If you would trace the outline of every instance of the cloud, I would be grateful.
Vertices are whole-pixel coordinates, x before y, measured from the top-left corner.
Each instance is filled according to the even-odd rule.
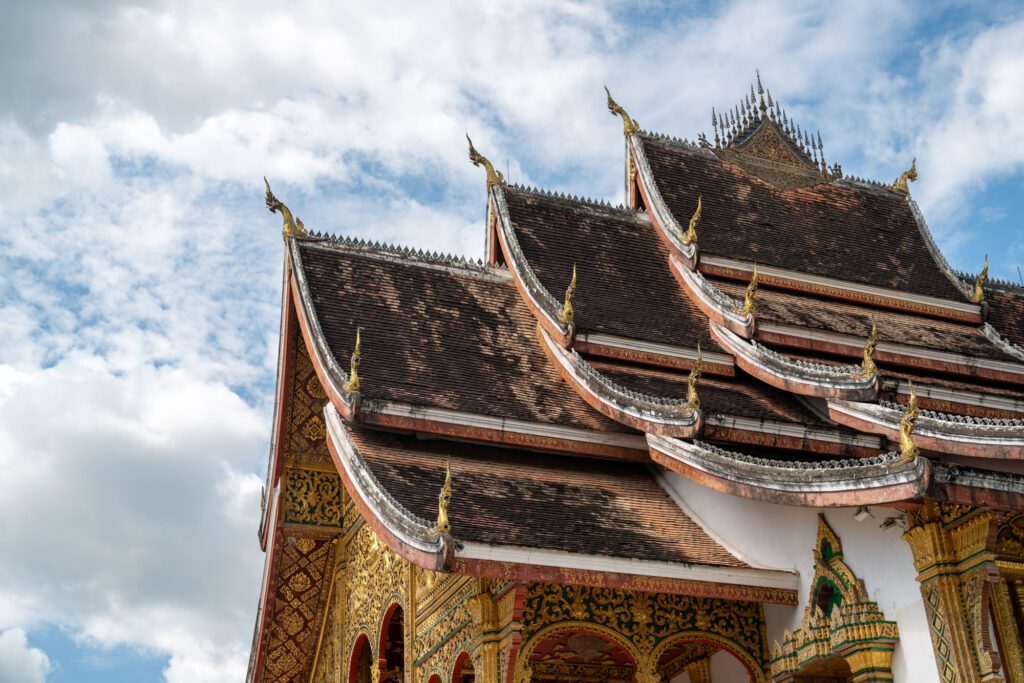
[[[0,672],[3,672],[3,679],[5,683],[44,683],[45,679],[51,668],[50,659],[41,649],[29,647],[25,631],[20,628],[10,628],[0,632]]]

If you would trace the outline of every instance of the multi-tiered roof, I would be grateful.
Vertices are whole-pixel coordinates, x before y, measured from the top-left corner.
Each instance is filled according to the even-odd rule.
[[[1024,507],[1024,347],[1024,291],[1011,285],[961,277],[946,264],[908,190],[916,167],[889,185],[844,177],[838,164],[827,164],[820,135],[802,130],[759,83],[738,107],[712,115],[713,140],[702,135],[695,144],[643,131],[609,95],[609,109],[622,117],[626,142],[627,208],[508,184],[471,145],[471,159],[487,171],[488,248],[483,264],[307,232],[286,213],[287,277],[283,359],[307,355],[323,388],[327,446],[354,504],[390,548],[421,567],[487,576],[613,585],[672,592],[795,602],[795,575],[749,564],[714,539],[663,480],[666,469],[735,496],[801,506],[913,505],[927,498],[1018,509]],[[263,543],[272,537],[275,502],[268,502]],[[281,468],[279,446],[270,466],[270,491]],[[291,414],[283,388],[279,415]],[[450,504],[441,486],[451,472]],[[438,525],[439,504],[451,525]],[[288,211],[268,193],[271,209]]]

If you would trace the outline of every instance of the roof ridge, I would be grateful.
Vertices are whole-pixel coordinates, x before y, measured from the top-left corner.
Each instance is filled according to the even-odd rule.
[[[682,138],[658,132],[642,129],[638,132],[643,136],[656,140],[690,148],[698,151],[704,149],[699,144],[690,141],[686,138]]]
[[[862,189],[881,190],[891,192],[892,185],[875,180],[864,178],[857,176],[844,176],[832,182],[839,184],[846,184],[861,187]]]
[[[985,282],[986,289],[994,289],[1001,292],[1019,295],[1024,294],[1024,285],[1012,281],[1007,279],[996,277],[988,277]],[[964,283],[973,287],[977,274],[957,269],[955,273]]]
[[[516,183],[512,183],[505,186],[509,189],[538,195],[546,197],[565,201],[623,213],[633,216],[644,212],[629,207],[623,204],[613,205],[607,200],[569,194],[535,186]]]
[[[310,231],[308,238],[300,241],[324,243],[350,251],[363,254],[393,257],[402,260],[431,265],[463,269],[474,272],[487,272],[505,269],[500,266],[490,266],[481,259],[471,259],[462,255],[425,250],[409,246],[369,240],[364,238],[314,231]]]

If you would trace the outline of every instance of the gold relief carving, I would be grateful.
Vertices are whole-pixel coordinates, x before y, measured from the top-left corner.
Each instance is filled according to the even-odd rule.
[[[319,416],[313,415],[303,428],[303,434],[309,441],[318,441],[323,439],[326,434],[326,428],[323,422]]]
[[[963,507],[946,505],[928,500],[923,506],[908,517],[911,526],[903,536],[912,550],[931,631],[940,678],[951,683],[980,680],[1001,681],[993,655],[991,635],[988,631],[991,601],[989,597],[993,580],[997,578],[995,555],[989,548],[990,540],[996,538],[996,514],[988,510],[965,511]]]
[[[357,326],[356,331],[356,337],[354,350],[351,355],[350,362],[349,378],[342,387],[345,392],[350,394],[359,392],[361,387],[361,381],[358,373],[358,369],[361,361],[361,331],[362,327]]]
[[[916,181],[918,177],[916,167],[916,157],[915,157],[910,168],[899,176],[894,182],[892,186],[895,190],[904,194],[908,195],[910,194],[908,181]]]
[[[319,539],[278,532],[275,542],[278,552],[273,604],[266,631],[266,661],[263,681],[269,683],[279,681],[291,681],[308,674],[324,610],[328,608],[326,596],[329,586],[328,574],[331,566],[334,544],[328,539]]]
[[[286,461],[333,466],[327,445],[322,414],[325,396],[321,396],[310,389],[318,389],[320,394],[324,394],[300,333],[296,331],[293,338],[292,374],[288,405],[288,424],[284,450]]]
[[[975,279],[973,295],[971,297],[971,303],[980,304],[984,299],[984,285],[988,277],[989,266],[986,254],[983,269],[979,275]]]
[[[564,303],[558,317],[561,324],[568,324],[574,322],[574,311],[572,301],[577,285],[577,272],[576,265],[574,262],[571,280],[565,292]]]
[[[632,119],[620,105],[613,99],[607,86],[605,86],[607,98],[607,107],[610,113],[621,117],[623,122],[623,131],[625,137],[640,130],[638,122]]]
[[[999,643],[1001,648],[1000,655],[1006,670],[1006,678],[1008,683],[1024,683],[1024,637],[1014,615],[1014,607],[1010,592],[1009,583],[1004,579],[1000,579],[993,584],[992,599],[993,617],[999,637]]]
[[[343,499],[341,478],[335,473],[293,467],[285,469],[284,481],[285,522],[332,527],[340,527],[342,523],[342,505]]]
[[[434,531],[439,534],[448,534],[452,531],[447,511],[452,495],[452,479],[450,463],[446,466],[445,479],[441,490],[438,496],[438,508],[437,519]]]
[[[995,546],[995,551],[1001,560],[1013,562],[1024,562],[1024,512],[1006,516],[1001,522],[997,531]]]
[[[893,651],[899,639],[896,622],[885,619],[877,603],[870,600],[864,582],[858,578],[844,561],[841,541],[823,517],[819,515],[818,534],[814,551],[815,573],[811,583],[811,591],[801,626],[793,632],[785,631],[782,643],[773,643],[771,667],[773,679],[777,681],[790,680],[808,667],[837,656],[842,657],[849,666],[855,680],[892,680],[891,663]]]
[[[365,633],[369,640],[374,661],[378,660],[378,638],[382,628],[385,614],[390,606],[396,603],[401,606],[404,615],[410,615],[407,592],[410,565],[384,545],[368,525],[364,524],[350,542],[347,567],[346,632],[345,652],[351,653],[360,635]],[[379,668],[373,667],[374,671],[379,675]]]
[[[910,387],[910,395],[908,405],[899,422],[900,450],[899,463],[906,463],[914,461],[919,454],[919,450],[912,438],[912,433],[916,427],[916,423],[919,416],[918,400],[911,382]]]
[[[328,397],[318,378],[315,374],[305,383],[305,388],[308,395],[313,398],[319,400],[324,400]]]
[[[653,665],[667,648],[685,638],[715,644],[729,651],[752,670],[759,681],[765,680],[766,649],[763,638],[763,614],[761,605],[755,603],[598,587],[551,584],[530,584],[523,606],[522,646],[516,660],[515,681],[524,681],[531,653],[545,637],[564,631],[580,630],[603,636],[621,645],[637,661],[639,673],[653,671]]]
[[[301,220],[294,218],[292,213],[288,208],[273,195],[269,183],[264,176],[265,184],[265,203],[269,211],[273,213],[280,213],[283,221],[282,234],[283,238],[304,236],[308,234]]]
[[[486,185],[487,189],[504,184],[504,178],[500,171],[496,171],[490,161],[478,152],[467,134],[466,135],[469,147],[469,158],[473,165],[479,167],[484,167],[486,174]]]
[[[686,409],[692,413],[696,413],[700,407],[700,401],[697,389],[697,383],[702,371],[702,356],[699,341],[697,347],[697,358],[695,363],[689,373],[687,383],[687,398]]]

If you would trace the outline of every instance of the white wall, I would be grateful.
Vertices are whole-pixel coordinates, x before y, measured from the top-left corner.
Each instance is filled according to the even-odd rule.
[[[897,622],[901,639],[892,661],[896,683],[939,683],[924,608],[909,547],[901,538],[902,531],[897,525],[885,531],[879,528],[879,522],[896,512],[885,508],[871,508],[874,517],[858,523],[853,517],[854,510],[845,508],[821,510],[768,504],[749,500],[714,491],[674,473],[666,473],[666,483],[672,487],[695,518],[710,534],[750,563],[780,569],[794,569],[800,573],[799,605],[795,607],[770,605],[765,608],[769,652],[774,641],[782,639],[783,629],[793,630],[801,624],[814,573],[812,554],[817,534],[817,514],[821,511],[842,542],[844,559],[858,577],[864,581],[870,598],[877,601],[886,618]]]

